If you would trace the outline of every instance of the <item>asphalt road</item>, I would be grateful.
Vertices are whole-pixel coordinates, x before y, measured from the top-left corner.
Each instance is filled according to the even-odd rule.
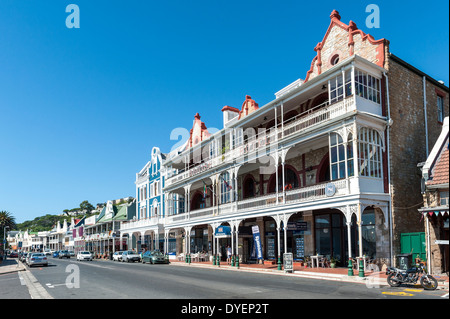
[[[73,258],[60,260],[49,257],[49,267],[39,267],[28,269],[51,298],[60,299],[165,299],[200,300],[204,299],[221,300],[246,299],[258,300],[315,299],[384,299],[401,298],[416,299],[441,298],[446,292],[439,290],[431,292],[409,287],[390,288],[392,287],[368,288],[363,284],[341,282],[277,275],[266,273],[255,273],[183,266],[173,264],[167,265],[156,265],[136,263],[122,263],[110,261],[77,261]],[[13,275],[0,277],[1,286],[7,285],[11,287],[18,284],[18,274],[15,280]],[[16,290],[15,295],[19,298],[24,295],[24,285],[18,285],[22,288]]]

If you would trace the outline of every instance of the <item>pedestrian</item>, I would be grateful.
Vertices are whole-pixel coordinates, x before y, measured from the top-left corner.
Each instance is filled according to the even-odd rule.
[[[226,249],[227,251],[227,264],[231,264],[231,257],[232,253],[230,245],[229,247],[228,245]]]

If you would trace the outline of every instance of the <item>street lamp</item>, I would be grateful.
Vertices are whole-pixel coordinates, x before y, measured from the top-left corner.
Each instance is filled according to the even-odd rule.
[[[3,245],[4,261],[6,261],[6,228],[10,228],[9,227],[7,224],[5,227],[4,225],[4,234]]]

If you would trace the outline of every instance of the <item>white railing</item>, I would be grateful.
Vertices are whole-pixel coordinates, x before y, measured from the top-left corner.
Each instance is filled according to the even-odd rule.
[[[124,222],[121,223],[121,227],[120,228],[121,230],[125,230],[137,228],[157,225],[161,218],[155,216],[155,217],[146,218],[137,220],[132,220]]]
[[[227,163],[234,159],[255,154],[260,151],[269,146],[276,146],[276,132],[273,128],[249,138],[245,144],[239,145],[225,153],[217,156],[187,170],[182,170],[177,174],[168,178],[165,182],[166,187],[178,182],[209,170],[223,163]],[[305,114],[301,114],[295,118],[287,121],[288,123],[283,126],[283,129],[279,128],[278,135],[278,142],[285,138],[295,134],[300,133],[318,124],[328,121],[352,111],[356,110],[355,97],[351,96],[334,104],[321,107],[314,111]],[[261,152],[265,155],[267,153]]]

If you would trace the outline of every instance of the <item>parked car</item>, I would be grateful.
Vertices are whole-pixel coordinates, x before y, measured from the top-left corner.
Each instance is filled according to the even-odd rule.
[[[66,258],[70,259],[70,254],[68,250],[63,250],[59,252],[59,256],[58,257],[59,259]]]
[[[123,251],[118,251],[114,253],[113,256],[113,261],[122,261],[122,257]]]
[[[155,250],[156,251],[147,251],[143,253],[142,259],[142,263],[144,263],[148,262],[152,264],[156,264],[159,263],[164,264],[168,264],[169,262],[168,256],[166,259],[166,256],[159,251]]]
[[[46,256],[42,253],[31,253],[27,260],[27,265],[30,267],[38,265],[47,266],[48,266],[48,261]]]
[[[58,258],[59,256],[59,251],[54,251],[52,256],[54,257],[52,258]]]
[[[71,257],[75,257],[75,255],[74,251],[68,250],[70,251],[68,251]]]
[[[122,262],[139,261],[140,261],[140,255],[136,252],[130,250],[128,251],[124,251],[122,255]]]
[[[16,251],[12,251],[11,253],[10,251],[9,257],[13,258],[17,258],[18,257],[18,253]]]
[[[45,255],[48,256],[46,255],[51,255],[52,253],[50,249],[45,249],[44,252]]]
[[[28,264],[30,258],[33,253],[32,252],[28,252],[25,257],[24,260],[25,263]]]
[[[19,255],[18,259],[22,262],[26,262],[25,261],[27,255],[27,252],[20,252]]]
[[[77,253],[76,259],[79,261],[83,260],[87,260],[92,261],[93,259],[93,255],[88,251],[81,251]]]

